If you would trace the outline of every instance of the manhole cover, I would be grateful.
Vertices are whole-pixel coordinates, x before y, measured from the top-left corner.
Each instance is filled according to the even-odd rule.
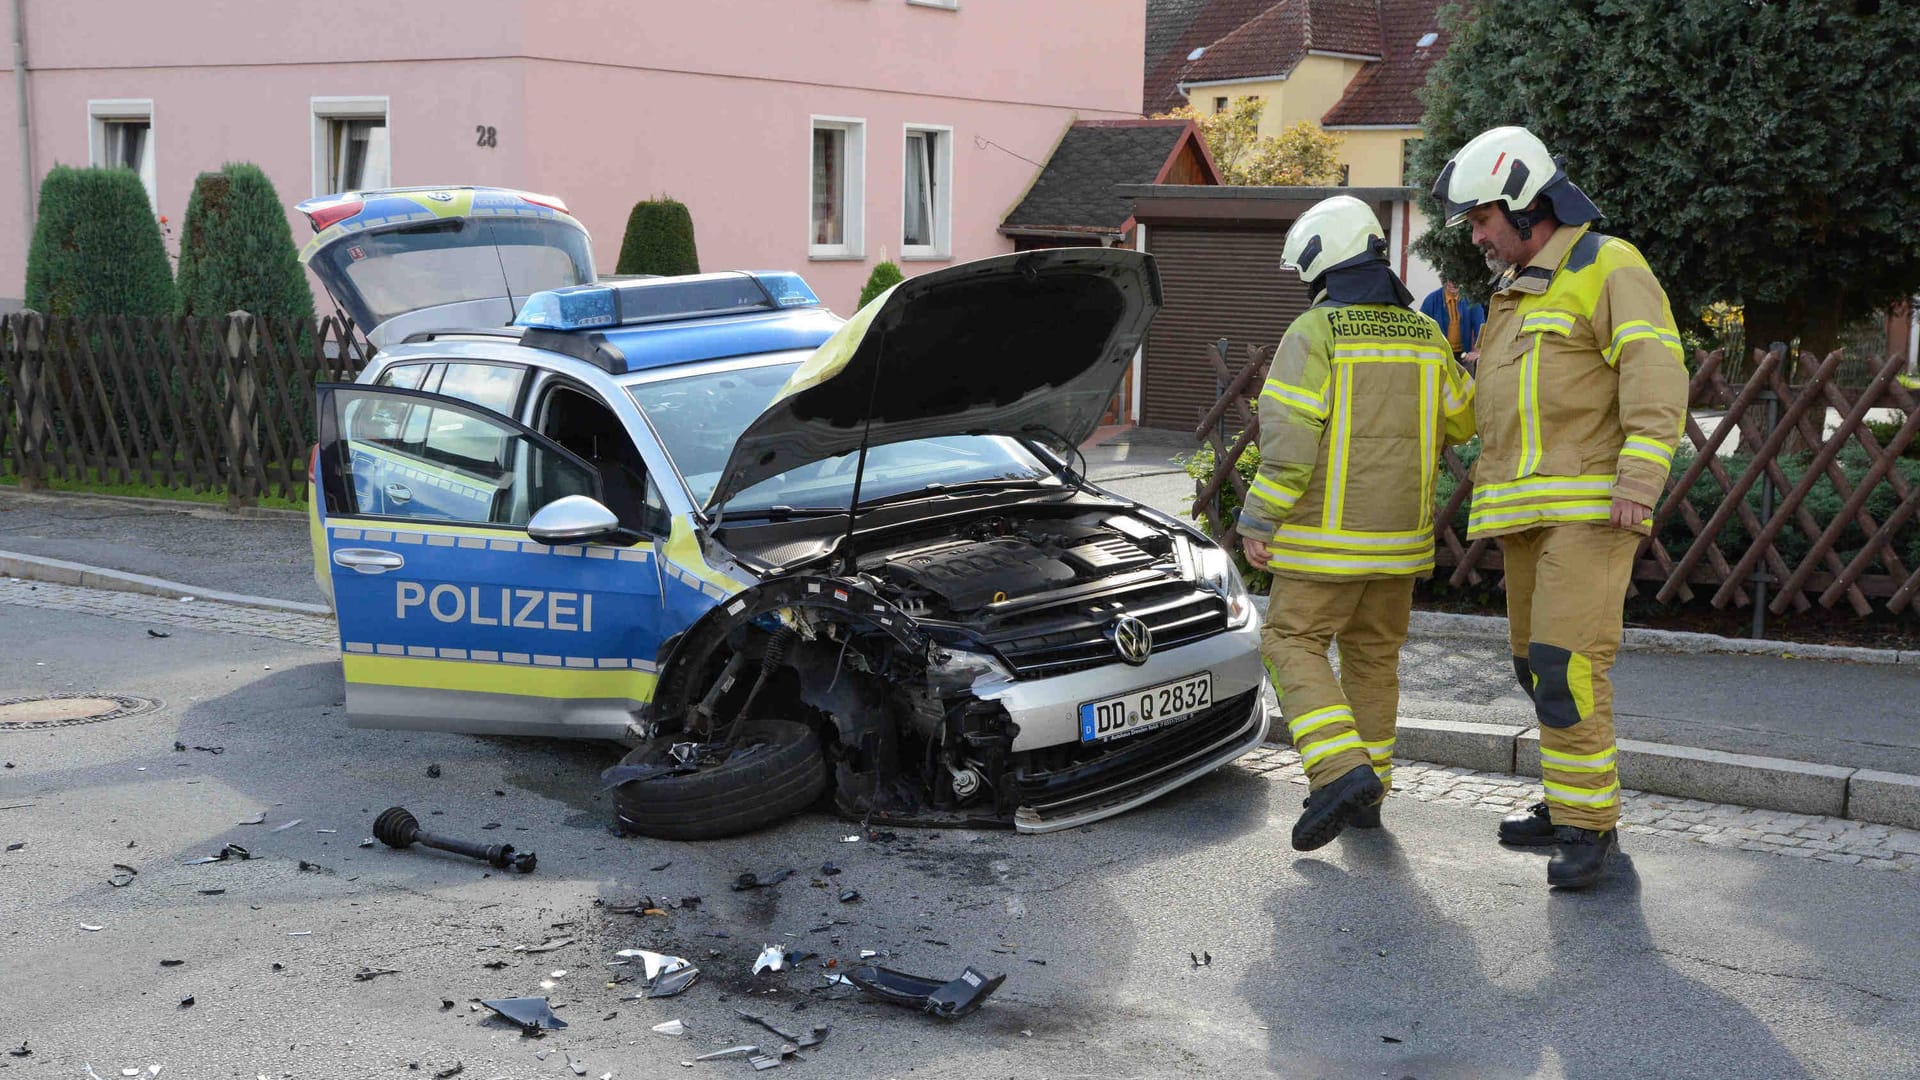
[[[158,701],[132,696],[89,693],[68,693],[0,701],[0,731],[40,729],[100,722],[148,712],[158,707]]]

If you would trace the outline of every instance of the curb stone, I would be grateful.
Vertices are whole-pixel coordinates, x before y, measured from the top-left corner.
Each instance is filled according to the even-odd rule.
[[[0,551],[0,574],[19,579],[85,587],[108,591],[129,592],[172,599],[194,598],[233,606],[328,617],[332,616],[332,609],[327,605],[223,592],[147,576],[44,557]]]
[[[97,500],[175,512],[194,516],[295,521],[306,521],[307,511],[265,507],[227,507],[219,504],[160,498],[84,492],[54,491],[23,491],[16,486],[0,485],[0,493],[32,501],[68,501]]]

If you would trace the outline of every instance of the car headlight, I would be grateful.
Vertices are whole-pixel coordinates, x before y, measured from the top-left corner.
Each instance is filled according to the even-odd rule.
[[[1256,612],[1252,597],[1230,555],[1222,548],[1212,545],[1193,545],[1196,567],[1195,582],[1205,588],[1221,596],[1227,605],[1229,629],[1241,629],[1251,622]]]

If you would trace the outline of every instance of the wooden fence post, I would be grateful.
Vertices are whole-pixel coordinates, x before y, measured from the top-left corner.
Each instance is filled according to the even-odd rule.
[[[28,309],[18,314],[14,338],[19,350],[19,382],[15,392],[15,406],[21,467],[20,486],[23,491],[40,490],[45,486],[48,472],[45,457],[46,442],[50,434],[50,416],[47,404],[45,349],[47,338],[44,315]]]
[[[251,362],[258,345],[253,316],[244,311],[228,312],[224,345],[227,372],[226,389],[229,508],[258,505],[256,477],[260,469],[260,451],[257,428],[259,397],[257,379]]]

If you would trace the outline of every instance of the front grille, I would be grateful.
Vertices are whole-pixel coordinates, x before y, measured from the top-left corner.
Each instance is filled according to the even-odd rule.
[[[1248,723],[1258,690],[1249,690],[1167,728],[1109,742],[1065,745],[1032,751],[1016,766],[1014,774],[1022,805],[1042,817],[1060,817],[1078,808],[1076,803],[1121,801],[1131,788],[1145,787],[1215,746],[1229,740]]]
[[[1119,656],[1111,637],[1111,627],[1122,613],[1139,618],[1151,628],[1155,653],[1178,647],[1225,631],[1227,624],[1226,604],[1218,595],[1182,585],[1089,605],[1078,605],[1065,614],[1043,614],[1025,619],[1016,625],[991,628],[985,641],[1021,679],[1057,675],[1118,661]]]

